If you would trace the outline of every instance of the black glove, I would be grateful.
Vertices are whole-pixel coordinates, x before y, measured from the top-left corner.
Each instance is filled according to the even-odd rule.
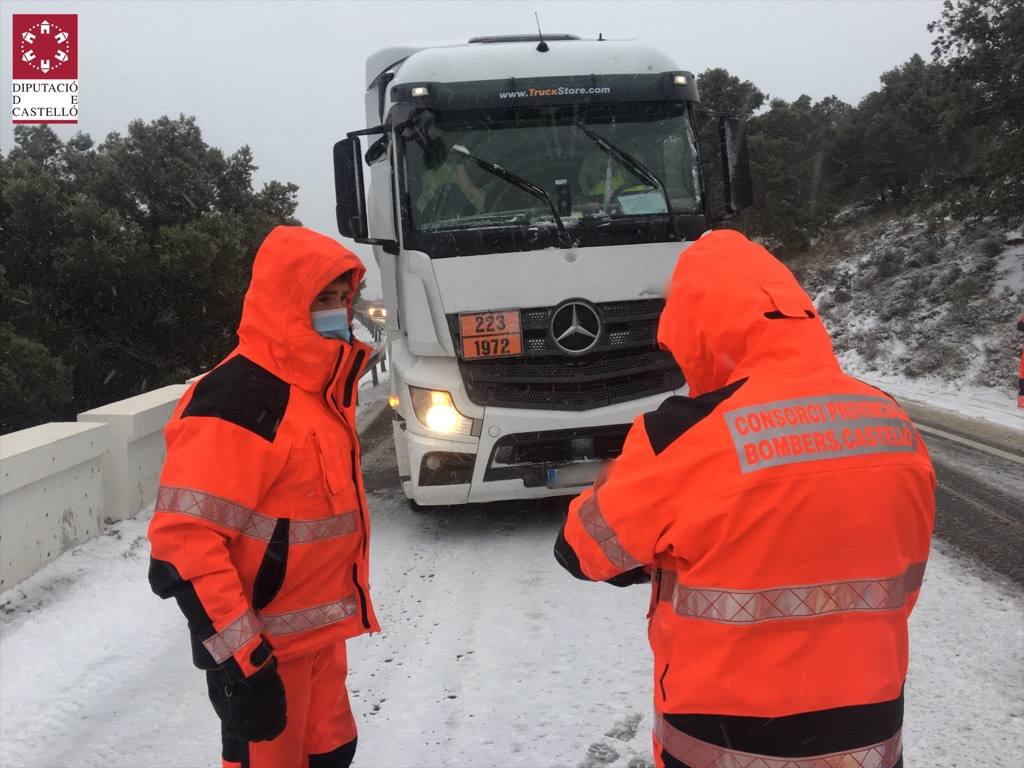
[[[278,673],[276,658],[272,657],[267,663],[250,677],[233,684],[222,669],[207,670],[207,677],[209,695],[214,708],[223,724],[225,734],[241,741],[267,741],[275,738],[283,732],[286,724],[286,703],[284,686]]]

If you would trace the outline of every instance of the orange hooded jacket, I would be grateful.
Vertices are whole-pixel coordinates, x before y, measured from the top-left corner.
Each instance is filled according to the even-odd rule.
[[[353,271],[353,292],[365,272],[360,260],[334,240],[301,227],[280,227],[270,233],[257,253],[241,319],[238,348],[184,394],[165,430],[167,452],[149,535],[152,547],[150,582],[159,597],[175,597],[189,621],[196,665],[206,669],[221,666],[234,680],[251,675],[273,653],[281,660],[314,651],[329,643],[379,629],[368,594],[368,550],[370,527],[360,469],[360,447],[354,423],[358,380],[372,350],[362,343],[325,339],[312,329],[309,307],[320,290],[343,273]]]
[[[907,621],[921,585],[934,519],[934,474],[924,443],[906,415],[885,393],[843,374],[812,303],[785,265],[735,231],[710,232],[680,255],[658,331],[659,344],[671,351],[687,377],[691,396],[671,398],[633,423],[622,452],[599,481],[573,501],[555,552],[561,563],[578,577],[624,585],[653,577],[649,635],[655,662],[655,703],[657,712],[771,718],[900,699],[908,663]],[[663,719],[656,722],[656,737],[685,764],[709,764],[724,757],[707,745],[695,746]],[[877,765],[894,765],[899,744],[885,746],[890,759]]]

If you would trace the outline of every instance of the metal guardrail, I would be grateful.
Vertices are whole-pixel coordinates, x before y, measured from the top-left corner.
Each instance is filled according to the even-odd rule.
[[[366,365],[361,378],[370,373],[374,387],[379,384],[379,374],[387,371],[387,355],[386,332],[383,326],[361,312],[356,312],[355,317],[370,333],[374,342],[374,351]]]

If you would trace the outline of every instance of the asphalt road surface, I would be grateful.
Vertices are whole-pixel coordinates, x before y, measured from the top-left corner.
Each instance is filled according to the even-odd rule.
[[[936,536],[1019,584],[1024,584],[1024,439],[1019,432],[928,409],[913,403],[902,403],[917,425],[931,454],[938,478]]]

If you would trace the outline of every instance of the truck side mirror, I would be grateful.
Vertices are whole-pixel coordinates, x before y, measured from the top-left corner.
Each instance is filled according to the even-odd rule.
[[[367,150],[364,156],[366,163],[371,165],[387,155],[389,139],[389,135],[385,134],[372,143]]]
[[[734,214],[753,206],[753,187],[750,169],[748,145],[744,123],[739,117],[719,117],[719,132],[727,212]]]
[[[360,141],[358,137],[349,137],[336,143],[333,149],[336,201],[336,214],[338,230],[342,235],[358,241],[367,239],[368,228]]]

